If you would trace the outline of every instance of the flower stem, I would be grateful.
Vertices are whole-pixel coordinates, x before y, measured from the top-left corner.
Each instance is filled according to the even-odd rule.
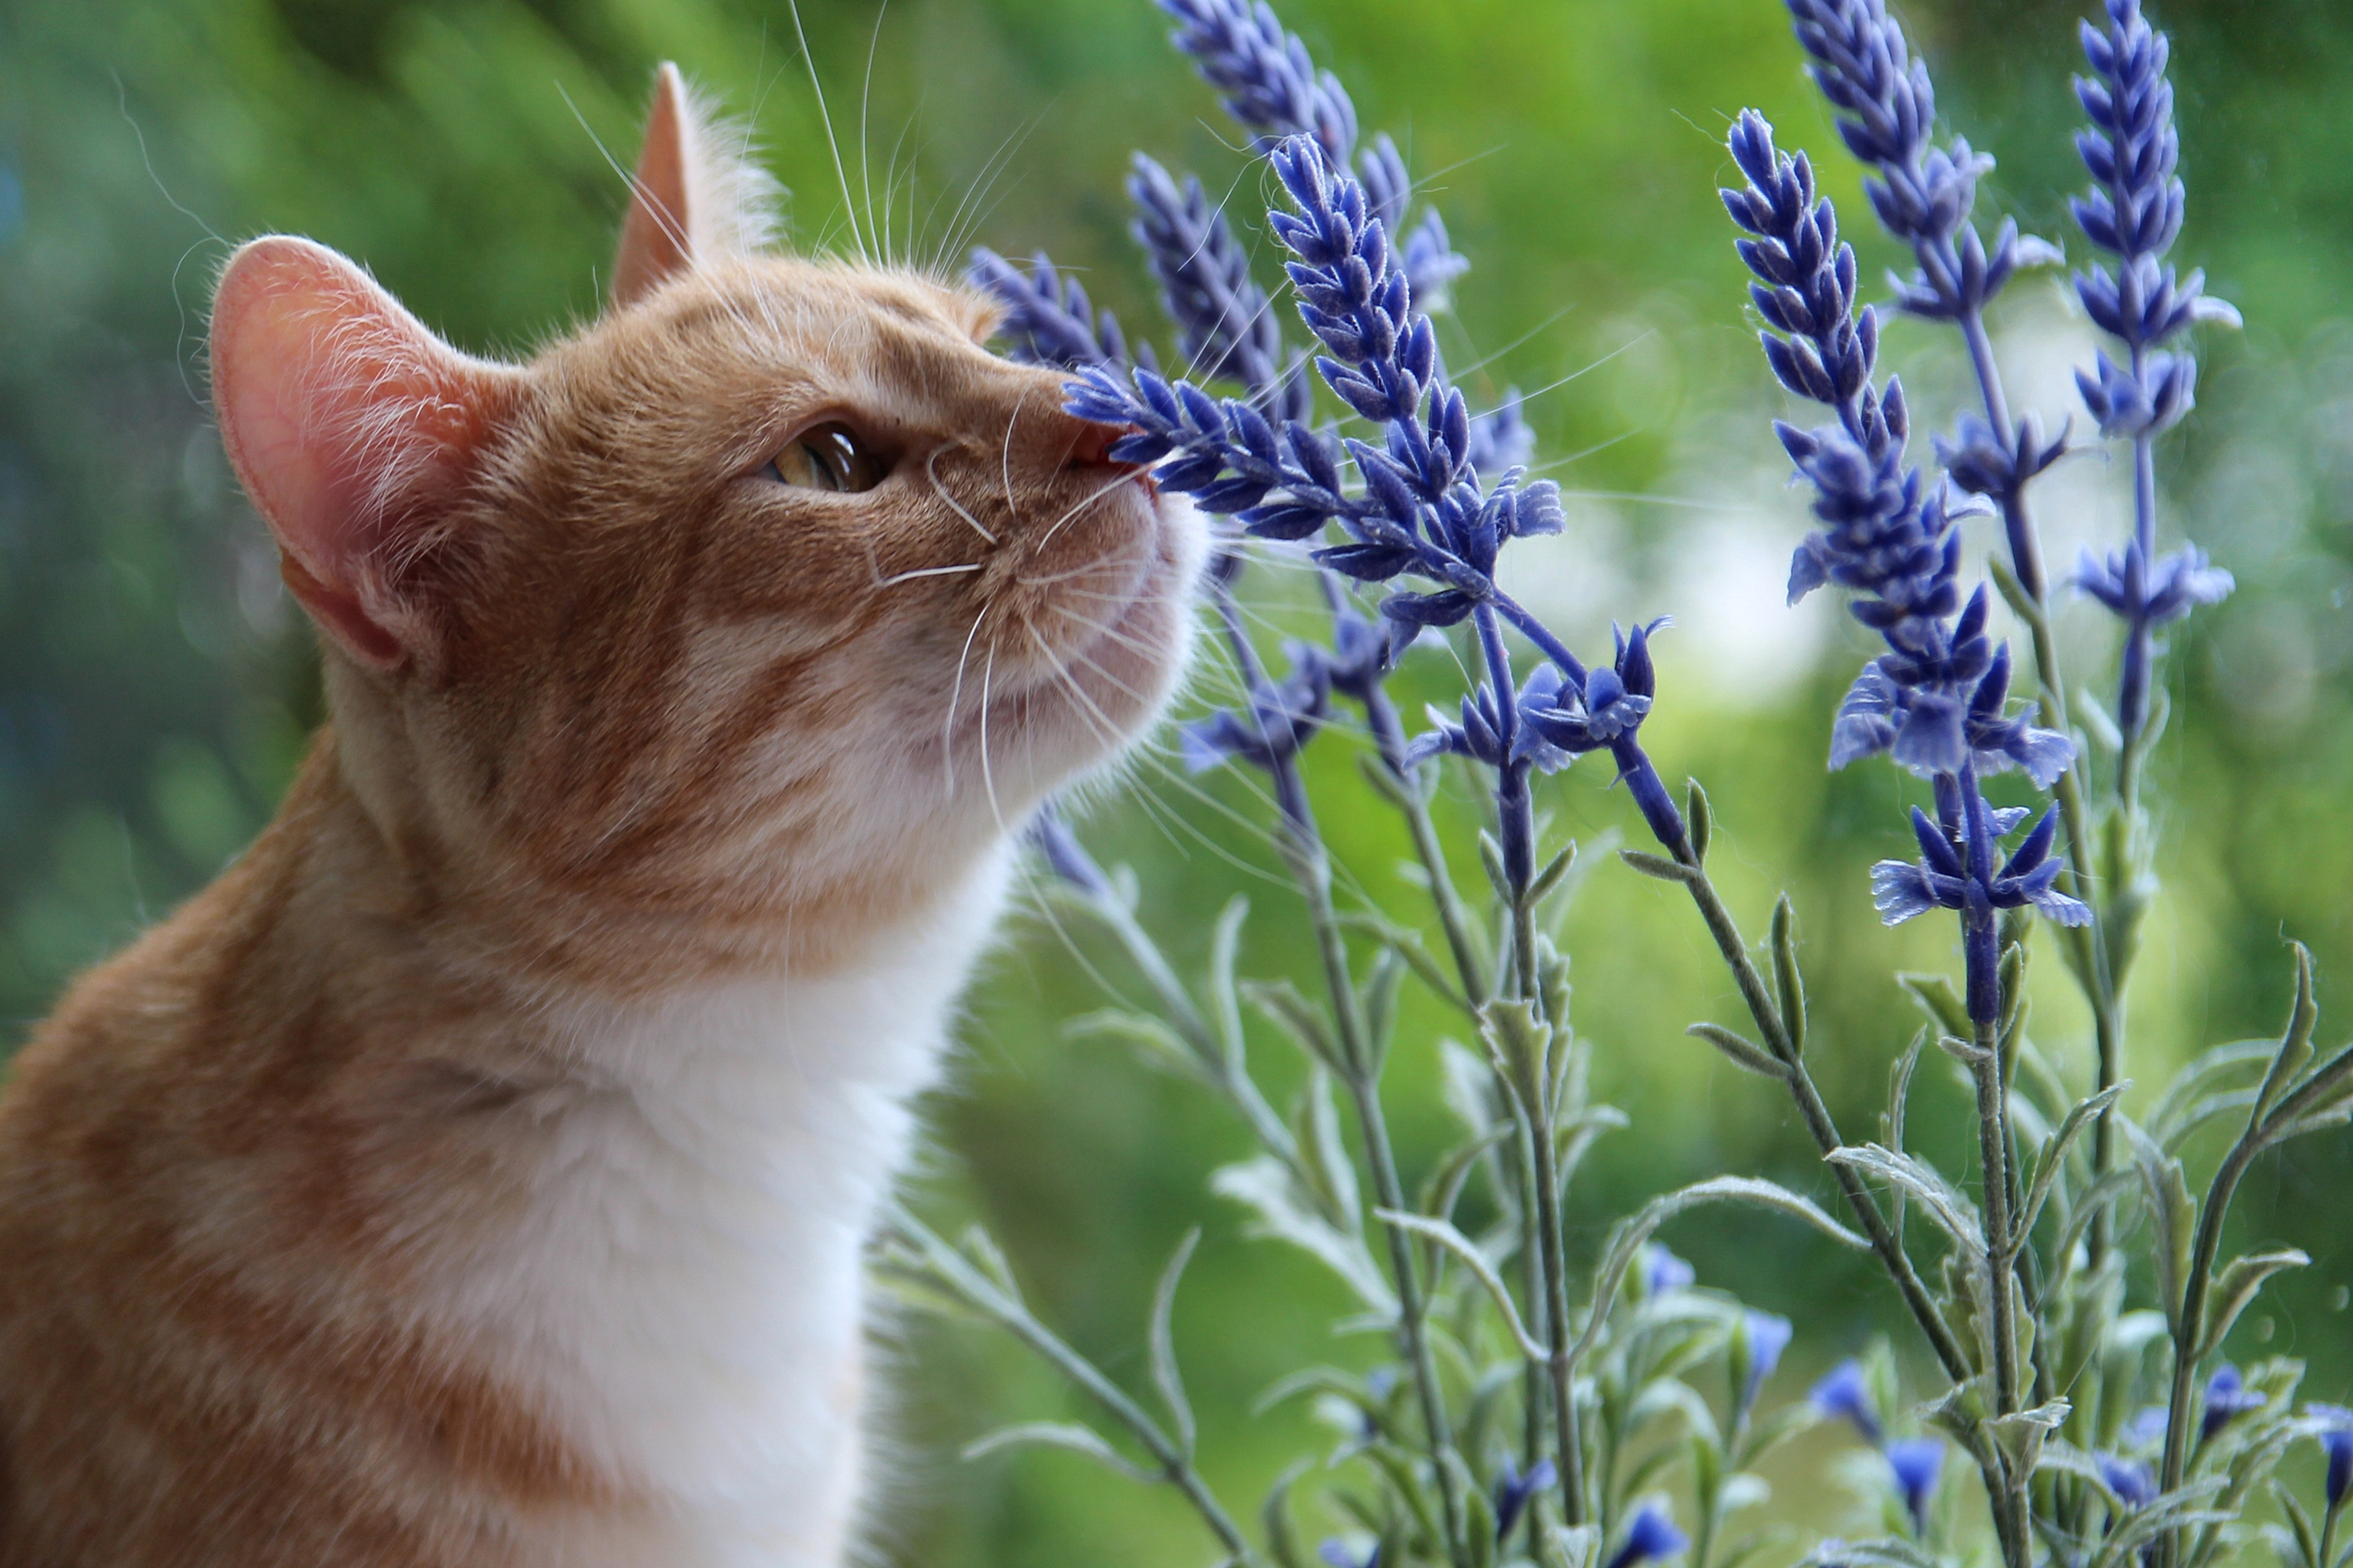
[[[1825,1156],[1845,1146],[1766,984],[1750,958],[1737,925],[1688,845],[1676,858],[1686,872],[1684,882],[1772,1055],[1789,1069],[1788,1087],[1810,1133]],[[1831,1165],[1834,1180],[1947,1374],[1957,1383],[1973,1374],[1962,1347],[1910,1262],[1900,1241],[1857,1175],[1845,1164]]]
[[[1021,1302],[967,1262],[962,1254],[894,1204],[887,1222],[919,1254],[928,1275],[1029,1346],[1115,1418],[1151,1456],[1165,1479],[1185,1496],[1238,1568],[1259,1568],[1261,1561],[1195,1468],[1187,1454],[1147,1414],[1091,1363],[1035,1318]]]

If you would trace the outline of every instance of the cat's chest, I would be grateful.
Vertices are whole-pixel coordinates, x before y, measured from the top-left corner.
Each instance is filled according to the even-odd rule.
[[[566,1442],[622,1485],[749,1540],[781,1517],[839,1521],[847,1511],[859,1445],[862,1241],[915,1133],[909,1100],[932,1080],[950,1011],[999,903],[1000,872],[858,968],[830,976],[684,987],[649,1005],[575,1008],[560,1023],[580,1059],[599,1064],[591,1088],[521,1108],[519,1194],[450,1274],[444,1306],[530,1397],[543,1404]],[[798,1562],[799,1557],[719,1556],[712,1561]]]

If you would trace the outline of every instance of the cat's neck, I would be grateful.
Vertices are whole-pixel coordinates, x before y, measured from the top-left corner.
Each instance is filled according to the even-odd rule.
[[[424,1087],[384,1102],[393,1136],[421,1153],[396,1168],[438,1163],[455,1185],[386,1192],[385,1231],[413,1237],[396,1293],[432,1331],[543,1413],[569,1449],[660,1516],[690,1523],[744,1507],[839,1539],[862,1444],[859,1413],[863,1241],[915,1135],[912,1099],[934,1080],[955,1001],[1002,904],[1011,856],[1002,847],[978,858],[927,904],[823,972],[744,967],[709,972],[701,948],[663,984],[642,963],[617,988],[548,974],[534,961],[508,974],[480,921],[452,918],[416,892],[417,854],[393,841],[334,778],[312,773],[290,803],[287,823],[301,851],[263,850],[306,867],[271,922],[376,1062],[370,1074]],[[470,997],[445,1024],[390,1028],[359,1012],[385,991]],[[418,1114],[418,1098],[449,1104],[448,1115]]]

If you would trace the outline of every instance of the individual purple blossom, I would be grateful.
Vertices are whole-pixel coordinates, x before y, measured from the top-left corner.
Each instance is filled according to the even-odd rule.
[[[2149,1466],[2143,1462],[2111,1454],[2102,1454],[2094,1457],[2103,1479],[2127,1512],[2147,1507],[2158,1495],[2156,1478]]]
[[[1110,879],[1082,847],[1058,809],[1050,804],[1038,811],[1030,821],[1027,834],[1053,873],[1062,880],[1096,899],[1107,899],[1113,893]]]
[[[2141,15],[2139,0],[2105,0],[2104,23],[2084,22],[2080,35],[2091,74],[2074,85],[2091,126],[2076,135],[2076,146],[2094,184],[2071,206],[2091,244],[2116,258],[2074,275],[2076,291],[2093,322],[2121,341],[2126,351],[2123,364],[2100,353],[2092,370],[2076,372],[2079,392],[2104,435],[2134,442],[2136,525],[2126,545],[2102,558],[2086,550],[2077,566],[2076,585],[2126,623],[2116,719],[2126,738],[2137,737],[2147,716],[2156,627],[2227,595],[2235,584],[2230,574],[2212,568],[2194,545],[2161,561],[2156,553],[2153,438],[2179,420],[2194,404],[2196,363],[2187,348],[2159,348],[2198,320],[2238,324],[2235,309],[2203,293],[2202,271],[2182,278],[2163,258],[2179,234],[2185,203],[2167,66],[2170,45]]]
[[[2163,1444],[2168,1426],[2168,1413],[2163,1405],[2147,1405],[2139,1410],[2124,1424],[2119,1436],[2127,1447],[2137,1450],[2154,1450]]]
[[[1877,1447],[1884,1441],[1884,1428],[1877,1413],[1862,1364],[1852,1357],[1840,1362],[1811,1388],[1807,1402],[1822,1416],[1850,1420],[1864,1441]]]
[[[2238,1415],[2262,1409],[2267,1402],[2266,1396],[2259,1391],[2246,1387],[2238,1368],[2226,1363],[2210,1377],[2204,1394],[2200,1437],[2211,1439]]]
[[[1557,1472],[1551,1458],[1541,1458],[1523,1476],[1508,1456],[1503,1462],[1495,1483],[1493,1505],[1498,1542],[1509,1537],[1533,1497],[1554,1483]]]
[[[1630,1568],[1645,1562],[1672,1557],[1683,1552],[1689,1543],[1685,1536],[1658,1505],[1646,1503],[1634,1514],[1616,1552],[1608,1560],[1607,1568]]]
[[[1662,1244],[1652,1242],[1645,1246],[1642,1256],[1642,1276],[1645,1296],[1652,1298],[1690,1288],[1696,1281],[1696,1273],[1692,1265],[1671,1251]]]
[[[2088,906],[2055,889],[2055,879],[2064,862],[2052,854],[2058,826],[2058,807],[2049,807],[1998,869],[1992,865],[1992,849],[2032,815],[2027,808],[1997,809],[1952,774],[1940,774],[1936,781],[1936,818],[1915,807],[1911,818],[1923,858],[1915,862],[1885,858],[1873,867],[1873,901],[1884,924],[1895,925],[1938,906],[1963,913],[1965,942],[1974,946],[1982,934],[1989,947],[1996,910],[2031,907],[2065,926],[2084,925],[2092,918]],[[1967,967],[1968,1005],[1972,1020],[1986,1021],[1997,1016],[1996,972],[1989,955],[1971,951]]]
[[[1885,1445],[1884,1455],[1888,1468],[1913,1523],[1915,1535],[1925,1535],[1927,1528],[1927,1512],[1941,1477],[1947,1445],[1934,1436],[1894,1440]]]
[[[1189,771],[1198,773],[1236,759],[1270,772],[1299,752],[1327,717],[1333,671],[1322,650],[1301,642],[1285,645],[1293,668],[1281,682],[1261,678],[1250,696],[1250,712],[1246,715],[1226,709],[1179,729],[1181,754]]]
[[[2315,1404],[2307,1406],[2307,1415],[2318,1421],[2316,1436],[2327,1462],[2323,1493],[2327,1506],[2332,1511],[2343,1505],[2353,1489],[2353,1410],[2331,1405]]]
[[[1746,1339],[1745,1376],[1737,1394],[1735,1425],[1744,1427],[1764,1383],[1770,1377],[1794,1333],[1789,1319],[1752,1310],[1745,1312],[1736,1331]]]
[[[1381,1545],[1376,1541],[1360,1558],[1345,1542],[1335,1538],[1327,1538],[1319,1544],[1317,1555],[1330,1568],[1378,1568],[1381,1559]]]

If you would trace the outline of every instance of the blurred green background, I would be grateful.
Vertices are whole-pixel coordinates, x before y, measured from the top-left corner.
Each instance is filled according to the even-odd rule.
[[[805,247],[840,237],[845,206],[787,7],[764,0],[7,0],[0,5],[0,1053],[16,1044],[70,976],[216,873],[269,813],[317,708],[310,641],[218,450],[202,379],[207,286],[232,240],[271,229],[308,234],[359,258],[429,322],[472,351],[520,354],[596,310],[639,110],[654,61],[671,58],[758,126]],[[1788,550],[1805,524],[1764,422],[1782,408],[1753,345],[1716,184],[1728,116],[1752,103],[1819,155],[1872,277],[1892,262],[1771,0],[1293,0],[1282,16],[1352,89],[1366,130],[1388,128],[1472,259],[1446,347],[1482,395],[1516,383],[1571,508],[1567,536],[1526,548],[1516,585],[1578,647],[1603,647],[1609,622],[1674,613],[1649,744],[1663,773],[1706,780],[1717,806],[1720,876],[1755,931],[1777,886],[1795,893],[1807,938],[1820,1069],[1850,1128],[1869,1128],[1891,1056],[1913,1027],[1887,972],[1953,963],[1945,930],[1875,926],[1864,868],[1903,847],[1904,784],[1885,766],[1824,773],[1829,717],[1865,645],[1827,598],[1781,607]],[[2349,584],[2353,572],[2353,10],[2334,0],[2167,0],[2190,198],[2181,256],[2246,313],[2243,334],[2209,339],[2199,413],[2163,449],[2167,535],[2194,537],[2239,576],[2238,595],[2180,635],[2167,669],[2179,716],[2160,752],[2166,893],[2133,994],[2134,1074],[2146,1086],[2197,1045],[2274,1030],[2285,1011],[2286,936],[2310,943],[2321,965],[2325,1040],[2353,972]],[[1213,1479],[1240,1506],[1316,1434],[1292,1406],[1252,1416],[1253,1396],[1300,1363],[1367,1355],[1324,1327],[1343,1303],[1313,1269],[1245,1237],[1204,1177],[1246,1144],[1207,1096],[1060,1028],[1132,977],[1029,906],[976,990],[924,1201],[997,1231],[1043,1313],[1119,1375],[1141,1379],[1149,1283],[1187,1226],[1208,1228],[1176,1320]],[[1131,148],[1194,171],[1249,219],[1265,184],[1142,0],[804,0],[801,17],[858,196],[916,262],[956,261],[965,242],[1050,250],[1136,331],[1160,337],[1119,186]],[[1650,1191],[1725,1168],[1820,1184],[1780,1100],[1679,1034],[1735,1001],[1690,910],[1666,889],[1601,863],[1568,919],[1578,1028],[1597,1043],[1599,1089],[1635,1117],[1581,1177],[1573,1219],[1587,1240]],[[928,1564],[1198,1563],[1208,1553],[1177,1507],[1057,1454],[956,1461],[956,1447],[1000,1420],[1077,1413],[1050,1377],[985,1334],[911,1323],[884,1540],[893,1560]],[[1985,205],[2066,239],[2075,5],[2059,0],[1921,0],[1904,8],[1936,71],[1947,125],[2001,158]],[[1255,829],[1266,808],[1244,780],[1185,780],[1162,749],[1084,825],[1099,854],[1135,865],[1147,921],[1186,963],[1201,958],[1209,916],[1238,889],[1256,901],[1247,969],[1303,969],[1297,910]],[[2311,1357],[2317,1394],[2343,1398],[2353,1377],[2348,1143],[2305,1145],[2252,1181],[2241,1228],[2316,1256],[2237,1331],[2241,1350]],[[1887,1304],[1860,1265],[1736,1219],[1672,1233],[1703,1275],[1799,1322],[1783,1391],[1875,1330]],[[1998,322],[2014,397],[2063,419],[2092,336],[2047,275],[2012,288]],[[1334,735],[1316,751],[1318,803],[1357,897],[1412,917],[1400,845]],[[2095,449],[2042,483],[2053,561],[2124,526],[2117,468]],[[1416,1007],[1390,1091],[1409,1167],[1447,1135],[1426,1043],[1443,1020]],[[1886,335],[1923,430],[1949,425],[1961,367],[1942,335],[1898,323]],[[1544,787],[1555,831],[1590,842],[1632,816],[1592,762]],[[1843,1516],[1817,1444],[1776,1477],[1790,1512],[1833,1529]],[[2036,1035],[2079,1066],[2083,1019],[2047,962]],[[1959,1162],[1961,1094],[1938,1078],[1924,1089],[1920,1141]],[[2106,626],[2078,606],[2064,629],[2077,679],[2108,685]],[[1454,670],[1424,653],[1404,694],[1445,697]],[[1279,574],[1261,574],[1271,637],[1296,616]],[[1283,1093],[1297,1072],[1270,1038],[1259,1059]],[[1459,836],[1477,819],[1458,788],[1445,808]]]

